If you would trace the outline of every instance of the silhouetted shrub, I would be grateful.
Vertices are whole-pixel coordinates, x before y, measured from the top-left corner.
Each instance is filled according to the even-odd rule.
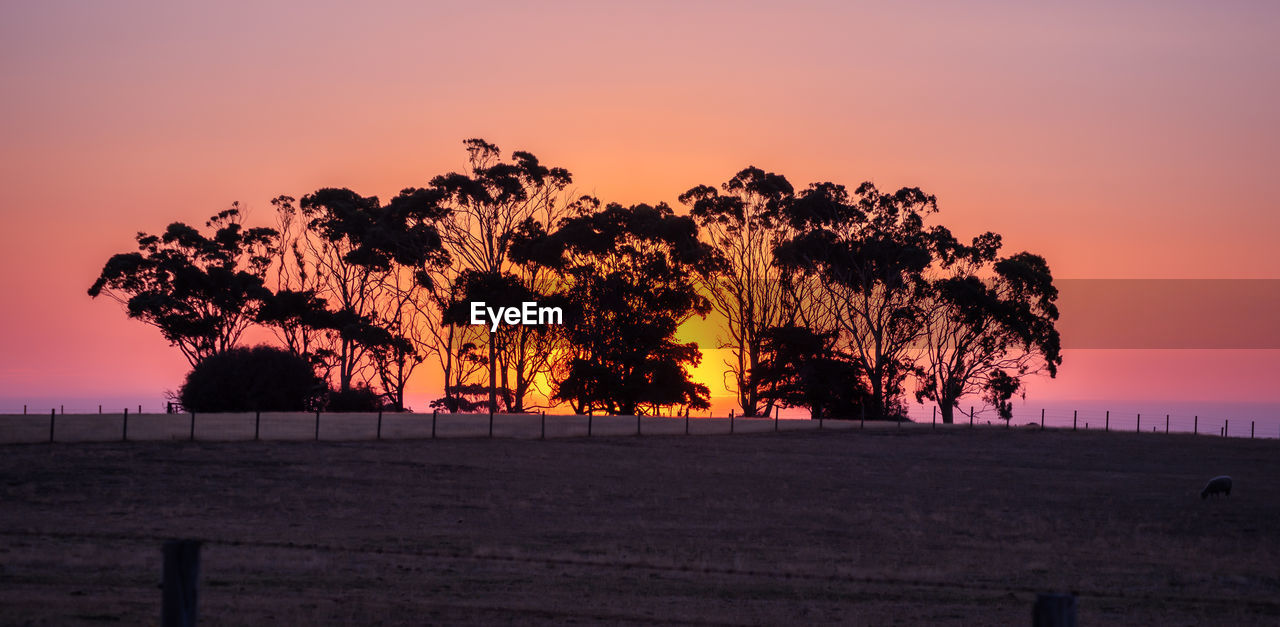
[[[269,346],[259,346],[250,348],[234,348],[204,359],[188,374],[178,396],[185,410],[200,412],[290,411],[309,411],[315,409],[324,395],[326,387],[306,360],[286,350]]]
[[[384,397],[375,390],[358,382],[355,386],[346,391],[334,390],[329,390],[325,407],[325,411],[338,412],[373,412],[388,409]]]

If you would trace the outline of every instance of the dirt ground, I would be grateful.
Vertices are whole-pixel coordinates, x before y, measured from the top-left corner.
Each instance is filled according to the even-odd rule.
[[[9,445],[0,447],[0,624],[154,624],[160,609],[161,542],[176,537],[202,539],[201,624],[647,624],[789,624],[820,622],[871,624],[1027,624],[1037,591],[1075,591],[1081,624],[1276,624],[1280,614],[1280,442],[1207,437],[980,429],[797,433],[691,437],[630,437],[533,441],[473,439],[354,443],[286,442]],[[1204,480],[1222,473],[1236,478],[1231,497],[1200,500]]]

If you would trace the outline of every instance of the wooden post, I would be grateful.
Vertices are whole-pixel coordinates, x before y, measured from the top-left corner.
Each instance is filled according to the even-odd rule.
[[[1169,432],[1170,417],[1168,413],[1166,416],[1166,434],[1170,433]]]
[[[1229,419],[1225,419],[1224,422],[1223,433],[1223,437],[1227,436],[1229,432]]]
[[[541,411],[540,430],[540,440],[545,440],[545,430],[546,420],[545,422],[546,415],[545,410]]]
[[[493,437],[494,413],[494,408],[491,404],[489,414],[488,437],[491,438]]]
[[[641,416],[637,412],[636,419],[636,425],[637,431],[636,435],[637,437],[641,436]]]
[[[1141,424],[1141,415],[1139,412],[1137,415],[1137,421],[1136,425],[1135,432],[1140,432]]]
[[[1109,410],[1107,410],[1106,413],[1105,423],[1104,430],[1108,432],[1109,432]]]
[[[730,412],[730,434],[733,434],[735,430],[735,421],[734,412],[732,409]]]
[[[1046,409],[1042,408],[1041,419],[1040,423],[1041,429],[1042,430],[1044,430],[1045,426],[1045,410]]]
[[[98,407],[98,413],[101,415],[103,412],[101,403]]]
[[[865,409],[865,405],[860,405],[860,429],[865,428],[865,415],[866,411]]]
[[[1256,423],[1256,421],[1251,421],[1250,439],[1254,439]]]
[[[190,418],[190,431],[189,440],[194,441],[195,437],[195,433],[196,413],[193,411]]]
[[[823,430],[824,426],[824,422],[825,418],[821,417],[819,419],[819,425],[818,430]]]
[[[23,407],[23,415],[27,415],[28,411],[28,407],[25,403]]]
[[[1074,596],[1069,594],[1038,594],[1033,609],[1033,627],[1073,627],[1077,626],[1076,611],[1076,601]]]
[[[592,437],[593,425],[593,415],[590,411],[588,414],[588,437]]]
[[[56,412],[51,408],[50,417],[50,421],[49,425],[50,431],[50,437],[49,439],[50,443],[54,443],[55,424],[55,420]]]
[[[1073,431],[1077,431],[1078,415],[1078,410],[1073,410]]]
[[[1193,425],[1193,434],[1199,435],[1198,434],[1198,416],[1197,414],[1194,418]]]
[[[138,407],[138,412],[136,413],[141,414],[142,412],[142,407],[140,404]]]
[[[128,408],[125,408],[123,413],[122,426],[122,442],[127,442]]]
[[[65,407],[64,405],[60,405],[59,408],[59,413],[65,415]]]
[[[383,414],[382,410],[379,410],[377,418],[376,432],[375,439],[380,441],[381,437],[381,433]]]
[[[315,413],[315,440],[319,441],[320,419],[320,412],[318,409]]]
[[[261,412],[256,410],[255,415],[255,431],[254,440],[259,442],[260,438],[260,424]]]
[[[196,625],[200,552],[200,542],[195,540],[170,540],[163,544],[162,614],[161,621],[162,627],[190,627]]]
[[[930,428],[936,429],[937,419],[937,406],[935,405],[933,409],[932,416],[932,427]]]
[[[775,427],[775,433],[779,432],[779,411],[776,407],[773,411]]]
[[[975,407],[971,406],[969,414],[970,420],[970,427],[972,428],[974,425],[974,408]]]

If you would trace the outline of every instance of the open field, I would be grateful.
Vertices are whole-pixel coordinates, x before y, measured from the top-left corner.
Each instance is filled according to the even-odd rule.
[[[804,622],[1026,624],[1036,591],[1075,590],[1082,624],[1275,624],[1280,618],[1280,447],[1275,440],[991,429],[873,429],[734,436],[561,439],[542,442],[477,439],[382,442],[194,442],[10,445],[0,450],[0,624],[151,623],[159,614],[160,543],[171,536],[204,538],[200,607],[203,624],[320,623],[614,623],[779,624]],[[1236,477],[1230,499],[1199,499],[1204,480],[1219,473]]]

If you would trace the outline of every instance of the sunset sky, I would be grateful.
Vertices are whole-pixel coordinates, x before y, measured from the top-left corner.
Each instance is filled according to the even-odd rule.
[[[719,184],[747,164],[782,173],[798,186],[821,180],[923,188],[940,199],[940,219],[961,237],[997,230],[1009,249],[1041,253],[1062,278],[1280,278],[1280,218],[1273,188],[1280,160],[1280,2],[938,2],[673,2],[617,3],[7,2],[0,5],[0,213],[0,291],[0,412],[54,399],[158,403],[185,375],[186,361],[151,328],[126,318],[116,303],[84,293],[111,254],[131,250],[137,230],[156,232],[175,220],[197,223],[236,200],[251,210],[250,222],[270,222],[270,198],[338,185],[385,198],[466,164],[461,140],[481,136],[506,150],[527,150],[574,173],[576,191],[623,203],[668,201],[697,183]],[[1070,351],[1058,382],[1033,382],[1029,395],[1047,398],[1158,398],[1275,401],[1280,351]],[[423,407],[435,394],[424,379],[410,404]]]

